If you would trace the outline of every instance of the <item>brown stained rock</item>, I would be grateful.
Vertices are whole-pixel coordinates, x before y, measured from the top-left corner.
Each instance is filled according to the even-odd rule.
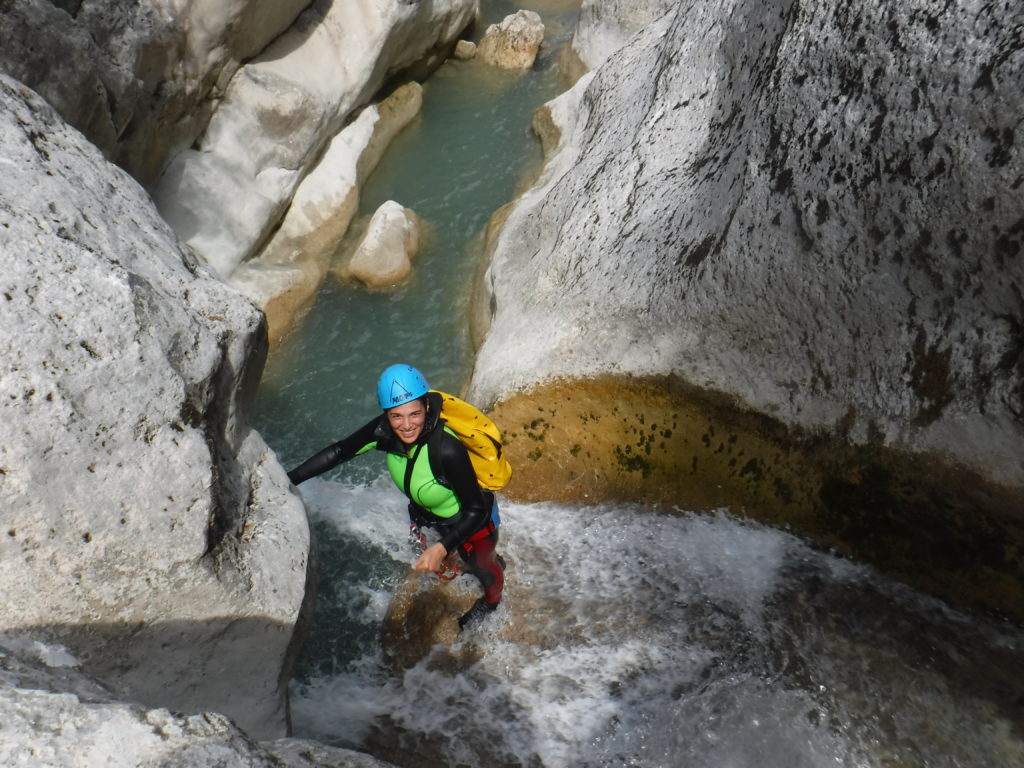
[[[665,378],[604,377],[590,381],[558,382],[500,402],[491,415],[502,428],[506,449],[517,470],[505,492],[523,501],[595,502],[612,499],[680,506],[686,509],[709,510],[729,505],[774,509],[779,517],[806,503],[816,485],[799,470],[780,462],[780,445],[790,433],[761,416],[740,410],[723,397],[716,398]]]
[[[531,123],[531,127],[540,141],[545,159],[552,155],[561,140],[561,130],[553,119],[548,105],[543,105],[534,112]]]
[[[459,632],[458,619],[478,597],[477,593],[463,589],[461,584],[443,581],[431,575],[425,575],[410,569],[394,594],[382,630],[382,647],[392,670],[409,669],[430,652],[431,648],[438,643],[451,644],[458,639]]]
[[[486,64],[506,69],[529,69],[533,65],[544,38],[544,26],[539,15],[533,11],[521,10],[515,14],[508,16],[499,24],[490,25],[477,47],[476,56]]]
[[[489,415],[500,427],[515,474],[504,492],[518,502],[553,501],[566,503],[639,502],[667,510],[707,511],[720,508],[792,531],[821,546],[871,564],[912,585],[968,609],[994,612],[1024,621],[1024,500],[1020,491],[997,486],[939,456],[911,455],[876,446],[852,446],[840,435],[812,434],[784,427],[768,417],[748,411],[726,397],[700,390],[673,378],[608,377],[549,383],[499,402]]]
[[[395,137],[411,123],[419,117],[423,103],[422,86],[416,82],[406,82],[399,86],[377,105],[379,118],[370,141],[360,154],[357,163],[357,183],[362,185],[375,168]]]
[[[574,84],[585,74],[591,69],[584,63],[575,49],[570,45],[564,46],[559,55],[558,62],[559,69],[570,85]]]
[[[467,40],[459,40],[456,44],[452,55],[456,60],[463,61],[467,61],[473,59],[476,54],[476,44]]]

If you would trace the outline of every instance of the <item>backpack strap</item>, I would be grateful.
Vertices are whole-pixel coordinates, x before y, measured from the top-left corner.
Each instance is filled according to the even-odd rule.
[[[447,488],[451,487],[446,477],[442,466],[440,441],[443,437],[444,429],[444,422],[442,419],[437,427],[429,435],[426,444],[428,448],[428,458],[432,474],[434,475],[435,480]]]
[[[413,472],[415,467],[415,463],[422,449],[422,445],[417,445],[407,454],[408,456],[404,476],[404,480],[403,484],[405,495],[414,503],[411,493],[411,481]]]

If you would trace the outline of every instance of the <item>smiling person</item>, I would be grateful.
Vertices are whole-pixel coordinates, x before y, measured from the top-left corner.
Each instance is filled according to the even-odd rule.
[[[423,375],[411,365],[391,365],[380,375],[377,385],[377,397],[383,412],[352,434],[325,448],[288,473],[289,479],[297,485],[372,449],[384,451],[389,472],[396,485],[409,499],[410,522],[416,528],[421,526],[436,529],[441,539],[425,549],[413,565],[418,571],[439,573],[450,553],[457,551],[467,571],[478,579],[484,594],[458,622],[464,628],[491,613],[500,603],[504,582],[504,562],[496,552],[499,520],[497,505],[492,492],[481,488],[466,447],[453,431],[446,427],[442,418],[442,393],[430,390]]]

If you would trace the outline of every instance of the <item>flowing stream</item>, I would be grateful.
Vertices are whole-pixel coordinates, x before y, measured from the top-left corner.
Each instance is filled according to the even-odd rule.
[[[505,601],[482,629],[434,651],[402,675],[392,672],[381,658],[379,636],[389,599],[411,563],[404,502],[387,479],[379,456],[369,455],[301,486],[320,545],[319,587],[314,632],[294,681],[292,709],[296,734],[355,749],[434,757],[402,761],[406,765],[598,766],[784,768],[831,766],[1016,768],[1024,765],[1024,632],[1018,627],[968,616],[862,567],[812,549],[793,536],[728,515],[664,514],[636,507],[504,503],[501,550],[509,565]],[[541,160],[529,127],[532,110],[564,88],[553,62],[559,45],[570,36],[575,11],[552,11],[550,2],[544,14],[548,45],[536,69],[524,75],[489,72],[471,63],[448,63],[426,83],[423,117],[402,134],[362,193],[364,213],[393,198],[429,221],[432,233],[409,285],[392,294],[372,294],[332,283],[325,286],[312,313],[269,364],[258,400],[257,426],[289,467],[365,422],[375,413],[374,383],[377,373],[390,362],[411,361],[440,389],[458,390],[469,369],[471,353],[466,328],[468,290],[485,222]],[[510,2],[485,2],[483,26],[515,10]],[[472,579],[462,576],[446,588],[474,590]]]

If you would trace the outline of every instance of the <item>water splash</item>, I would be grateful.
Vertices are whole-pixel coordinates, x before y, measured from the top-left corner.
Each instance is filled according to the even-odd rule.
[[[504,504],[501,548],[509,564],[504,604],[481,629],[451,646],[437,645],[428,657],[400,675],[386,671],[373,630],[327,673],[314,673],[296,687],[292,713],[298,732],[329,742],[375,751],[400,764],[421,765],[433,753],[435,764],[569,766],[756,766],[760,768],[815,766],[1008,766],[1024,764],[1023,634],[1014,628],[973,619],[861,567],[817,551],[785,533],[727,515],[658,514],[633,507]],[[391,591],[411,560],[405,543],[404,504],[384,480],[359,489],[320,481],[305,494],[318,525],[358,542],[367,560],[377,560],[387,577],[358,586],[375,597],[347,612],[344,622],[380,624]],[[470,579],[451,588],[474,589]]]

